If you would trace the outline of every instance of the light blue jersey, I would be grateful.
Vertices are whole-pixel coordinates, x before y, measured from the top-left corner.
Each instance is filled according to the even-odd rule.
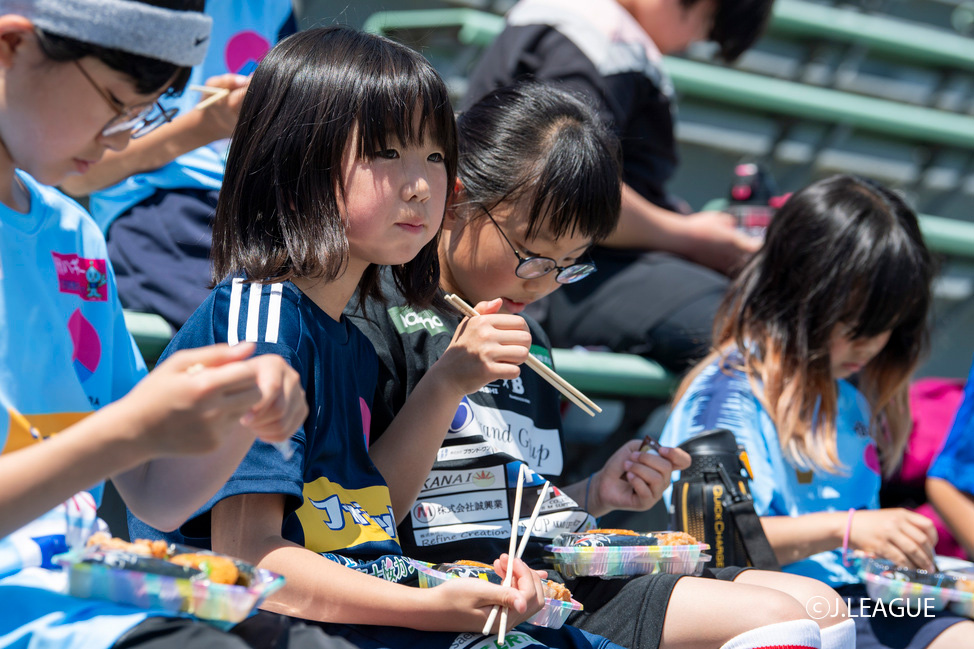
[[[20,171],[18,177],[30,194],[31,211],[24,215],[0,204],[0,439],[0,453],[9,453],[44,440],[127,393],[146,372],[145,364],[126,328],[103,236],[86,212],[76,203],[54,189],[41,185]],[[55,592],[64,584],[62,575],[49,569],[52,555],[83,541],[96,523],[95,510],[103,493],[100,482],[0,541],[0,647],[40,647],[56,640],[57,646],[99,649],[110,646],[120,635],[146,617],[144,611],[73,598]]]
[[[754,476],[751,487],[756,512],[762,516],[797,516],[810,513],[856,509],[875,509],[879,507],[880,471],[876,447],[869,433],[870,412],[865,398],[848,381],[838,381],[837,434],[838,456],[843,466],[841,474],[835,475],[819,470],[804,470],[791,464],[783,455],[775,425],[755,394],[746,376],[740,371],[724,369],[716,362],[703,370],[676,405],[665,426],[660,441],[667,446],[675,446],[698,433],[717,428],[729,429],[746,450]],[[856,573],[842,564],[840,550],[820,553],[783,567],[784,571],[821,580],[833,586],[859,582]],[[671,487],[663,495],[669,507]]]
[[[282,34],[286,35],[293,30],[292,0],[210,0],[206,6],[206,14],[214,18],[211,39],[205,62],[193,68],[189,84],[202,85],[212,76],[229,73],[249,75]],[[218,190],[222,183],[229,140],[220,140],[185,154],[156,170],[134,175],[118,184],[92,194],[89,205],[92,215],[105,233],[116,218],[160,189],[176,188]],[[187,90],[180,96],[160,100],[165,107],[178,106],[180,115],[191,111],[202,98],[200,92]]]

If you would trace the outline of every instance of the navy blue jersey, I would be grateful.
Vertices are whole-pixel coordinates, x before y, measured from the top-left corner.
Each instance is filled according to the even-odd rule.
[[[132,536],[164,538],[203,547],[210,546],[209,510],[219,501],[230,496],[257,493],[283,494],[287,497],[283,537],[318,553],[336,553],[358,561],[369,561],[383,555],[401,555],[388,488],[367,454],[372,400],[377,378],[377,358],[373,346],[344,316],[339,322],[331,318],[290,282],[261,285],[237,278],[220,283],[174,338],[163,357],[183,348],[193,348],[220,342],[254,341],[258,354],[278,353],[299,373],[311,414],[292,439],[293,456],[287,460],[275,446],[257,440],[227,484],[175,534],[164,535],[129,515]]]

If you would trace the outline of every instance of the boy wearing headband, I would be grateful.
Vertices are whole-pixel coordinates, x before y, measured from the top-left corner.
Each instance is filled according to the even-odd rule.
[[[97,522],[95,512],[105,477],[110,475],[128,504],[171,530],[221,486],[257,436],[270,441],[284,441],[305,417],[304,397],[295,373],[278,357],[247,359],[253,348],[210,347],[163,366],[128,396],[87,420],[87,415],[123,397],[146,373],[145,365],[126,329],[102,234],[81,207],[50,187],[98,160],[107,149],[117,150],[167,119],[156,102],[163,91],[182,89],[192,66],[203,58],[212,26],[197,0],[0,0],[0,407],[0,647],[54,646],[108,649],[125,634],[125,646],[149,646],[148,640],[188,646],[245,647],[240,638],[187,619],[159,619],[160,613],[62,595],[64,574],[52,570],[51,556],[83,542]],[[164,490],[165,499],[150,496]]]

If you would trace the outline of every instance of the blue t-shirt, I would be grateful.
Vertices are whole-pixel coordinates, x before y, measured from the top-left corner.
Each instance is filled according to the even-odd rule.
[[[213,18],[213,26],[206,58],[203,63],[193,68],[188,85],[203,85],[209,77],[229,73],[250,75],[263,57],[278,40],[297,31],[290,0],[211,0],[206,3],[206,14]],[[103,232],[107,232],[112,222],[119,216],[160,189],[180,188],[218,190],[223,180],[229,140],[219,140],[178,157],[172,162],[152,171],[134,175],[113,186],[92,194],[89,203],[90,211]],[[177,107],[180,115],[191,111],[202,98],[200,92],[187,90],[177,97],[165,97],[159,102],[168,107]]]
[[[44,440],[127,393],[145,375],[145,364],[126,328],[103,235],[84,209],[55,189],[41,185],[22,171],[16,175],[30,195],[30,212],[24,215],[0,204],[0,396],[0,453],[10,453]],[[63,573],[50,570],[52,556],[72,545],[83,542],[95,523],[95,510],[101,498],[103,484],[98,483],[0,541],[0,647],[42,646],[56,638],[59,647],[107,648],[127,630],[148,616],[145,611],[62,595]]]
[[[966,385],[962,402],[958,410],[950,431],[944,441],[943,446],[935,458],[928,472],[928,477],[940,478],[949,482],[958,489],[974,496],[974,365],[973,365]]]
[[[177,350],[224,342],[255,341],[258,354],[272,353],[280,355],[299,373],[311,414],[291,441],[294,453],[288,461],[275,446],[257,440],[230,480],[177,534],[164,535],[129,515],[131,535],[164,538],[210,548],[209,512],[215,503],[230,496],[254,493],[284,494],[287,498],[284,538],[364,571],[385,576],[398,570],[404,563],[395,559],[391,567],[383,555],[401,555],[387,486],[368,456],[368,438],[377,373],[377,358],[371,343],[344,317],[336,322],[290,282],[261,285],[236,278],[221,282],[174,338],[163,357]]]
[[[837,429],[838,457],[842,465],[840,475],[797,467],[783,455],[775,424],[755,394],[745,373],[714,362],[701,372],[675,406],[664,428],[660,442],[668,446],[674,446],[704,431],[719,428],[730,430],[745,448],[754,476],[751,487],[756,512],[761,516],[798,516],[811,513],[854,509],[875,509],[879,507],[880,468],[875,444],[870,435],[870,411],[865,398],[848,381],[838,380]],[[818,579],[833,586],[859,582],[856,573],[842,564],[841,550],[820,553],[783,567],[784,571]],[[669,506],[672,488],[663,495]]]

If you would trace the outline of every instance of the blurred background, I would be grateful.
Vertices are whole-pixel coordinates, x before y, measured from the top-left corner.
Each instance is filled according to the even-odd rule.
[[[814,0],[777,0],[769,28],[758,43],[731,68],[715,62],[710,44],[699,45],[665,63],[678,93],[677,133],[682,163],[668,189],[685,199],[694,210],[728,196],[734,168],[743,158],[761,163],[782,194],[833,173],[852,172],[873,177],[903,192],[920,214],[974,222],[974,0],[878,0],[859,2],[821,2]],[[339,22],[384,33],[422,51],[444,76],[455,98],[464,95],[467,75],[483,48],[502,27],[502,16],[514,0],[294,0],[301,26]],[[934,350],[920,375],[966,377],[974,342],[974,249],[965,254],[944,256],[936,290]]]

